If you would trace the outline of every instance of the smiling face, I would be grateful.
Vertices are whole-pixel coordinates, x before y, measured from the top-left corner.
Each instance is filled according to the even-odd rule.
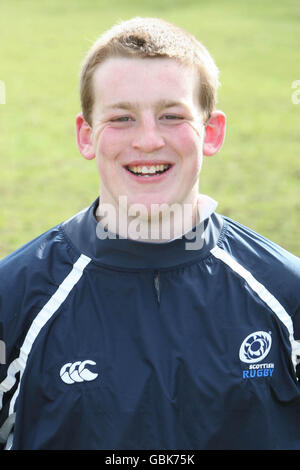
[[[88,160],[96,155],[97,165],[101,180],[101,203],[110,203],[118,207],[119,196],[127,196],[128,206],[135,203],[143,204],[149,211],[152,204],[195,203],[198,193],[198,181],[202,163],[202,154],[205,131],[202,114],[199,103],[199,77],[194,68],[181,65],[173,59],[165,58],[109,58],[99,65],[94,74],[93,83],[95,96],[91,129],[81,116],[77,117],[77,138],[81,152]]]
[[[155,58],[143,59],[116,58],[105,61],[96,71],[94,77],[95,103],[92,116],[93,128],[93,142],[99,171],[101,178],[101,201],[117,203],[119,195],[127,196],[129,206],[133,203],[143,203],[148,209],[152,203],[177,203],[191,202],[198,191],[198,178],[201,167],[203,131],[201,112],[197,104],[197,79],[193,69],[184,67],[170,59]]]

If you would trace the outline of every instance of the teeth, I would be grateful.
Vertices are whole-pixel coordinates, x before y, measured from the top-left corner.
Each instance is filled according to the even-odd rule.
[[[171,165],[166,165],[160,164],[162,165],[143,166],[142,167],[138,166],[128,166],[128,169],[132,172],[138,174],[144,174],[142,175],[151,174],[155,174],[156,172],[163,171],[169,168],[170,166]]]

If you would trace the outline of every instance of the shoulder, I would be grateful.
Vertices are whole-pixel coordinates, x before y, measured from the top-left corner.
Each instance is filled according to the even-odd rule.
[[[88,218],[86,214],[92,212],[95,202],[90,207],[90,211],[84,209],[69,219],[51,228],[27,243],[0,261],[0,314],[1,312],[1,299],[12,297],[10,293],[15,292],[14,298],[21,299],[26,293],[29,295],[33,292],[36,299],[38,293],[43,292],[44,295],[52,295],[54,290],[60,285],[73,268],[80,269],[86,262],[83,252],[81,252],[76,243],[79,234],[86,225]]]
[[[224,245],[231,246],[237,251],[239,256],[243,256],[243,254],[249,258],[257,262],[259,258],[263,262],[277,265],[282,268],[286,267],[288,269],[295,272],[296,275],[300,275],[300,259],[296,256],[277,244],[256,232],[248,227],[237,222],[227,217],[223,216],[224,224],[224,229],[225,231],[223,240]]]
[[[7,365],[17,357],[19,345],[23,343],[29,332],[40,330],[45,322],[54,315],[80,278],[83,270],[88,262],[86,257],[77,251],[65,235],[61,224],[52,228],[15,251],[0,261],[0,330],[5,342]],[[0,372],[5,374],[5,368]]]
[[[0,261],[0,320],[4,322],[9,321],[13,318],[17,321],[24,317],[32,314],[51,297],[57,288],[70,271],[78,256],[74,249],[68,245],[68,242],[61,229],[61,225],[57,225],[24,245]]]
[[[18,273],[26,271],[28,273],[34,273],[36,269],[45,268],[47,264],[53,261],[64,253],[66,253],[67,243],[61,230],[61,225],[57,225],[27,243],[16,250],[0,261],[0,277],[2,285],[8,282]]]
[[[223,232],[218,244],[218,247],[222,249],[231,257],[253,276],[256,280],[262,284],[288,308],[291,313],[299,308],[300,302],[299,284],[300,280],[300,258],[291,253],[282,247],[251,229],[227,217],[222,216],[224,223]]]

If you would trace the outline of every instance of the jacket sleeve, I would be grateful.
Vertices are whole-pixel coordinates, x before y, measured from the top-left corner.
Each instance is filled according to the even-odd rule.
[[[56,226],[17,250],[6,258],[0,261],[0,336],[1,358],[0,365],[0,448],[5,446],[8,438],[13,429],[17,406],[17,399],[23,360],[20,353],[23,344],[27,334],[35,318],[57,289],[72,267],[74,260],[78,258],[78,254],[73,252],[65,242],[60,226]]]
[[[0,261],[0,384],[0,448],[5,446],[7,439],[13,428],[15,416],[15,405],[13,397],[19,385],[20,377],[19,356],[21,347],[32,322],[39,311],[49,298],[57,287],[54,279],[63,277],[65,268],[63,263],[56,262],[58,257],[60,261],[67,250],[62,246],[59,230],[55,227],[31,241]],[[57,254],[59,245],[61,253]]]
[[[13,367],[14,361],[18,355],[18,338],[20,335],[20,322],[17,321],[17,313],[21,307],[22,285],[18,276],[15,278],[12,272],[9,276],[6,267],[0,270],[0,446],[3,448],[13,427],[14,421],[14,415],[10,409],[10,401],[16,389],[18,382],[18,376],[14,372]]]

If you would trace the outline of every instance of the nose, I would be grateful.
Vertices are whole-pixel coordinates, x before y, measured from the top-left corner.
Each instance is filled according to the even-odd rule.
[[[156,122],[154,118],[148,116],[141,120],[140,125],[136,127],[136,134],[132,142],[132,147],[144,153],[151,153],[160,149],[165,146],[165,142],[161,134]]]

